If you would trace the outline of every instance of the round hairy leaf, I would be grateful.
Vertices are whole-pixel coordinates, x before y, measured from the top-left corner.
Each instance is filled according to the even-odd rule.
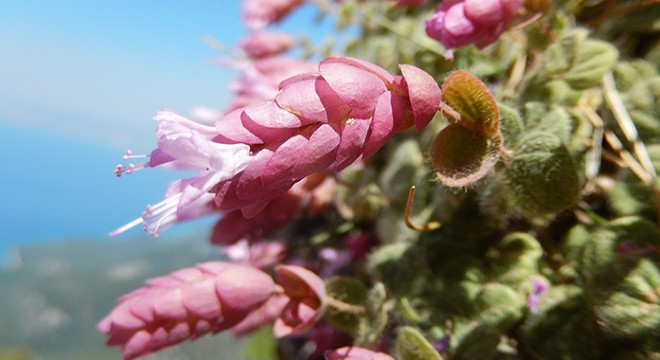
[[[577,286],[565,285],[551,287],[540,299],[537,310],[528,317],[522,328],[522,340],[525,351],[532,354],[531,358],[548,359],[561,359],[590,360],[602,359],[605,339],[586,305],[581,289]]]
[[[577,49],[575,56],[574,62],[571,67],[565,75],[565,79],[574,89],[585,89],[597,85],[605,73],[613,67],[618,57],[618,50],[611,44],[603,41],[595,40],[586,40]]]
[[[486,175],[498,161],[502,144],[501,136],[488,138],[457,124],[450,124],[441,131],[435,139],[430,150],[431,163],[438,179],[445,185],[451,187],[463,187],[471,185]]]
[[[543,251],[537,240],[532,236],[528,234],[520,232],[516,232],[508,235],[500,242],[498,254],[493,263],[492,277],[494,281],[514,287],[528,284],[531,278],[538,274],[539,262],[543,255]]]
[[[479,320],[504,331],[514,322],[522,318],[526,303],[525,296],[506,285],[495,283],[489,283],[484,285],[475,303],[476,307],[479,312],[478,316]]]
[[[517,142],[524,130],[524,125],[520,116],[517,111],[510,107],[505,105],[499,104],[498,108],[500,115],[501,131],[505,147],[512,148]]]
[[[451,339],[451,346],[453,355],[451,359],[468,360],[489,360],[493,358],[497,351],[497,346],[503,333],[495,327],[483,321],[474,321],[457,328]]]
[[[629,258],[615,262],[611,267],[610,276],[620,281],[611,284],[610,291],[603,291],[603,296],[598,298],[595,308],[596,315],[603,325],[604,331],[615,336],[633,338],[638,340],[660,336],[660,284],[660,272],[654,263],[646,259]]]
[[[480,80],[466,71],[459,70],[450,74],[443,84],[442,89],[442,102],[454,111],[440,108],[445,115],[455,122],[487,137],[492,137],[497,135],[499,131],[499,113],[496,101],[487,88]]]
[[[341,304],[345,304],[347,308],[354,307],[358,308],[364,306],[367,300],[368,292],[364,284],[356,279],[345,277],[338,277],[326,280],[326,293],[328,297],[333,299]],[[325,313],[325,317],[336,326],[350,332],[357,330],[361,320],[360,316],[355,312],[348,311],[338,306],[332,306],[331,302]]]
[[[556,213],[569,207],[577,201],[580,189],[578,174],[572,159],[568,151],[557,136],[543,132],[534,132],[523,138],[511,162],[507,164],[508,189],[509,195],[522,214],[534,216]]]
[[[440,355],[426,339],[414,328],[408,326],[404,326],[399,329],[396,341],[396,348],[399,355],[398,359],[405,360],[440,360],[442,359]]]

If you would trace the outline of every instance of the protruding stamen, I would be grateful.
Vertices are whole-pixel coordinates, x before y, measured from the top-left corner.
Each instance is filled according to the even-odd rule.
[[[143,225],[143,230],[154,237],[158,238],[160,229],[168,226],[176,221],[176,213],[178,204],[181,194],[176,194],[154,205],[147,205],[145,210],[140,218],[138,218],[115,230],[110,232],[110,236],[114,236],[141,224]]]
[[[124,160],[139,158],[148,158],[151,156],[148,154],[144,154],[134,155],[132,151],[132,150],[128,149],[123,157]]]
[[[146,219],[157,216],[162,213],[170,210],[171,209],[175,208],[182,194],[177,194],[167,198],[160,202],[154,205],[148,205],[142,215],[142,219]]]
[[[137,218],[130,222],[117,229],[110,232],[108,235],[112,237],[117,235],[130,229],[144,222],[143,218]]]
[[[131,163],[127,165],[120,164],[116,166],[114,173],[117,177],[121,177],[124,173],[128,175],[138,170],[143,169],[149,167],[149,162],[142,162],[144,163],[135,164]],[[123,160],[135,159],[140,158],[148,158],[151,156],[148,154],[134,155],[132,150],[127,150],[123,156]]]
[[[114,172],[117,177],[121,177],[122,173],[123,174],[129,175],[138,170],[145,169],[143,168],[149,167],[148,163],[144,162],[146,163],[135,164],[131,163],[126,166],[121,164],[117,165]]]
[[[142,215],[144,231],[157,238],[159,237],[160,229],[168,226],[176,221],[176,215],[178,203],[181,196],[180,193],[169,197],[162,201],[154,205],[148,205]]]

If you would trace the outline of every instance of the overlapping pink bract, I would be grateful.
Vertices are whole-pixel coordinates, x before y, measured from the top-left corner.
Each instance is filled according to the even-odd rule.
[[[228,211],[240,209],[247,218],[258,214],[271,200],[287,191],[294,184],[306,176],[321,170],[340,171],[361,157],[368,157],[385,145],[393,135],[415,124],[419,130],[426,126],[436,112],[440,95],[439,87],[430,75],[413,66],[400,65],[403,76],[394,76],[378,66],[354,58],[337,57],[325,59],[320,63],[318,72],[302,74],[281,82],[279,94],[273,100],[247,106],[225,115],[216,124],[219,134],[213,141],[224,144],[248,144],[253,154],[245,169],[231,179],[219,183],[212,191],[216,193],[215,204],[219,210]]]
[[[350,347],[345,347],[327,352],[325,356],[327,360],[396,360],[392,357],[384,353],[371,350],[359,347],[354,346]]]
[[[141,217],[111,233],[115,235],[141,223],[147,231],[157,236],[161,229],[174,223],[215,212],[240,210],[245,217],[250,218],[260,213],[272,200],[288,191],[298,181],[318,171],[340,171],[358,159],[370,156],[387,143],[393,135],[413,125],[420,131],[430,122],[436,112],[440,99],[440,88],[429,74],[411,65],[399,65],[403,76],[396,76],[373,64],[349,57],[332,57],[321,61],[317,72],[308,72],[290,78],[280,83],[280,91],[274,100],[258,102],[235,110],[221,117],[213,127],[197,124],[168,109],[156,114],[158,147],[141,167],[171,166],[189,168],[199,172],[196,176],[174,182],[167,191],[165,200],[148,208]],[[129,172],[119,165],[116,171],[118,175]]]
[[[280,265],[276,270],[277,286],[268,274],[251,266],[222,262],[207,262],[160,277],[147,280],[146,286],[123,296],[118,300],[118,304],[96,327],[108,336],[107,345],[121,345],[124,359],[133,359],[187,340],[193,340],[203,335],[230,329],[237,335],[249,332],[263,325],[274,322],[274,332],[276,336],[294,335],[313,327],[325,311],[325,285],[322,279],[307,269],[293,265]]]
[[[522,0],[443,0],[432,17],[425,22],[426,32],[429,36],[441,42],[446,49],[454,49],[474,43],[478,48],[483,48],[495,42],[504,31],[509,23],[517,16],[522,4]]]
[[[147,285],[121,297],[116,308],[97,325],[98,329],[109,335],[108,345],[121,345],[125,359],[130,359],[147,354],[189,339],[194,339],[208,333],[214,333],[233,327],[271,298],[275,290],[275,285],[271,277],[258,269],[246,266],[221,262],[209,262],[174,272],[168,275],[147,280]]]
[[[280,82],[303,72],[314,71],[319,65],[311,61],[277,55],[270,56],[258,57],[251,58],[249,61],[229,61],[228,66],[236,68],[241,71],[241,75],[236,79],[230,83],[229,88],[237,95],[228,107],[227,112],[252,104],[266,100],[271,100],[278,94]]]

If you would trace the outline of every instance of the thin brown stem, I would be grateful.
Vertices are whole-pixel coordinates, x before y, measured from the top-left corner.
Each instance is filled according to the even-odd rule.
[[[603,85],[604,97],[625,137],[632,146],[634,152],[639,162],[644,168],[649,175],[653,178],[657,177],[656,172],[645,145],[638,136],[638,132],[624,104],[616,87],[612,73],[608,73],[603,78]]]
[[[328,305],[329,306],[338,310],[342,312],[349,313],[356,315],[361,315],[367,312],[366,311],[365,307],[361,305],[351,304],[329,296],[326,296],[325,300]]]
[[[410,218],[415,192],[415,186],[411,186],[408,196],[404,214],[405,222],[406,226],[412,230],[420,232],[424,232],[431,231],[437,229],[441,226],[441,222],[433,221],[428,223],[422,226],[418,226],[412,223]]]

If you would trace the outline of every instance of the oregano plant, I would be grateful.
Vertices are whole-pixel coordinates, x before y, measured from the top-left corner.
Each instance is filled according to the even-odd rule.
[[[183,342],[223,331],[254,339],[251,346],[265,346],[263,327],[277,351],[259,354],[265,359],[390,359],[413,360],[464,359],[660,359],[660,114],[660,38],[657,25],[660,6],[656,1],[441,0],[435,1],[309,0],[321,17],[333,18],[337,32],[324,45],[271,30],[306,1],[243,0],[243,19],[248,32],[238,51],[245,65],[234,84],[235,99],[212,123],[200,124],[168,108],[155,114],[157,146],[143,163],[117,165],[117,177],[154,167],[193,169],[195,175],[172,182],[163,200],[149,206],[137,219],[110,233],[115,236],[140,225],[153,236],[167,236],[166,228],[195,217],[217,215],[210,241],[221,247],[224,257],[145,281],[145,286],[120,297],[116,306],[98,325],[111,346],[120,346],[125,359],[137,358]]]

